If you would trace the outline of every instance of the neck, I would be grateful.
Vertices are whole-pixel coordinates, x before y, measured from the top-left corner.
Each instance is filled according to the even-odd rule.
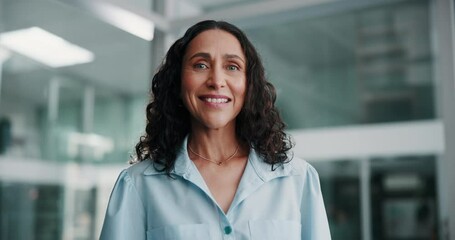
[[[202,156],[217,162],[226,160],[228,158],[233,155],[233,154],[240,145],[240,143],[235,134],[235,129],[214,129],[207,130],[195,129],[194,126],[188,140],[188,145],[193,151]]]

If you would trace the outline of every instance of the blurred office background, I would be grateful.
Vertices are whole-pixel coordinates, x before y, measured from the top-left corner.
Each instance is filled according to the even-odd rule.
[[[454,4],[450,0],[143,0],[0,0],[0,240],[85,240],[98,238],[110,192],[120,170],[126,167],[134,146],[144,129],[150,79],[168,47],[189,26],[202,19],[229,20],[245,30],[261,54],[270,80],[275,84],[278,92],[277,104],[296,142],[295,154],[311,162],[319,172],[328,215],[334,240],[427,239],[455,239],[455,176],[455,97],[454,74]]]

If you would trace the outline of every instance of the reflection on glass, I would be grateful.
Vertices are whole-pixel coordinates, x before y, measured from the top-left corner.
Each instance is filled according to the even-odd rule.
[[[60,186],[54,185],[40,185],[24,183],[0,182],[0,238],[3,239],[59,239],[62,233],[63,215],[63,190]]]
[[[17,48],[3,44],[0,48],[0,239],[29,240],[52,240],[63,239],[86,240],[97,239],[106,203],[116,176],[122,167],[126,167],[132,148],[144,129],[145,119],[144,113],[150,72],[150,47],[154,42],[146,41],[106,23],[80,8],[59,1],[45,0],[34,1],[22,0],[0,0],[0,34],[36,26],[92,52],[93,61],[73,65],[47,64],[27,56]],[[145,6],[150,9],[151,0],[127,2],[133,6]],[[26,46],[36,48],[36,42],[28,43],[32,38],[25,37]],[[65,53],[52,43],[54,53]]]
[[[371,164],[371,187],[373,239],[437,239],[437,211],[436,207],[437,200],[435,180],[435,156],[421,156],[419,157],[382,158],[372,159]]]
[[[86,190],[75,190],[74,212],[73,222],[74,240],[83,240],[96,239],[95,232],[95,221],[96,193],[96,189],[88,189]]]
[[[349,11],[311,19],[296,20],[257,28],[247,29],[248,34],[258,47],[264,59],[271,80],[278,87],[278,104],[286,121],[290,128],[306,128],[347,125],[365,123],[392,122],[434,118],[433,97],[432,61],[430,45],[428,1],[402,1],[401,2],[357,11]]]
[[[97,147],[93,150],[98,150],[100,154],[96,154],[92,155],[92,160],[96,162],[111,162],[125,163],[129,160],[135,145],[145,128],[145,115],[144,110],[147,103],[147,95],[126,97],[107,93],[99,93],[95,100],[95,105],[93,129],[93,133],[104,139],[97,142]],[[110,143],[114,144],[115,148],[109,148]]]
[[[93,184],[96,174],[106,178],[118,174],[117,170],[101,174],[107,165],[125,163],[144,128],[150,65],[150,43],[135,37],[59,1],[0,0],[0,33],[38,25],[94,52],[95,60],[87,64],[56,69],[50,68],[5,48],[0,48],[0,161],[33,161],[43,168],[64,171],[71,165],[77,179],[58,178],[59,171],[37,172],[33,179],[47,179],[45,174],[56,175],[53,181],[38,183],[25,177],[18,181],[0,176],[0,239],[61,239],[67,233],[69,239],[96,239],[101,218],[114,180],[105,181],[102,185]],[[255,42],[265,62],[270,78],[278,88],[278,104],[290,128],[301,128],[424,119],[434,119],[432,65],[428,20],[428,1],[418,1],[405,1],[327,16],[247,29],[247,33]],[[436,207],[434,157],[372,159],[372,225],[374,239],[432,239],[436,227]],[[333,239],[361,239],[359,165],[357,160],[313,162],[321,177],[321,184],[330,221]],[[221,9],[232,3],[199,0],[186,3],[194,8],[188,13],[194,15],[202,11]],[[84,96],[87,87],[93,88],[94,97],[91,122],[84,123]],[[160,1],[136,0],[127,2],[134,9],[155,9]],[[246,0],[235,4],[259,2],[263,0]],[[173,12],[171,16],[182,17],[184,13]],[[89,186],[79,186],[82,180],[87,180]],[[175,5],[189,12],[187,5]],[[86,165],[97,167],[87,172]],[[67,186],[70,179],[77,186]],[[59,168],[49,168],[55,163]]]
[[[343,240],[348,239],[353,240],[360,239],[360,194],[359,165],[358,161],[352,160],[339,160],[335,161],[312,162],[311,164],[315,167],[319,174],[321,183],[321,187],[328,216],[332,238],[334,240]]]

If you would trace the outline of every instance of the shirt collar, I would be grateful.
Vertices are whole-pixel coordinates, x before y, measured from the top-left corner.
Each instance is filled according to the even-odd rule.
[[[264,161],[262,157],[251,147],[248,159],[249,163],[252,167],[257,176],[264,182],[270,181],[275,178],[287,176],[292,175],[295,173],[292,162],[283,164],[282,165],[274,166],[275,170],[272,172],[272,166]],[[181,147],[179,148],[174,166],[174,168],[171,173],[184,177],[190,175],[193,170],[196,169],[193,162],[189,157],[187,149],[188,136],[186,136],[183,141]],[[160,172],[155,169],[151,163],[144,171],[144,175],[164,174],[164,172]]]
[[[174,165],[174,169],[170,172],[172,173],[180,176],[184,176],[185,174],[189,174],[192,163],[193,164],[188,155],[187,148],[188,135],[183,140],[182,144],[177,153],[176,159]],[[150,164],[144,171],[144,175],[146,175],[165,174],[165,172],[161,172],[155,169],[154,164]]]
[[[249,158],[249,162],[255,171],[258,176],[262,181],[266,182],[271,180],[275,178],[287,176],[292,175],[294,173],[292,165],[289,163],[275,165],[273,166],[274,170],[272,172],[272,165],[265,162],[261,156],[254,150],[256,149],[251,149],[250,151]]]

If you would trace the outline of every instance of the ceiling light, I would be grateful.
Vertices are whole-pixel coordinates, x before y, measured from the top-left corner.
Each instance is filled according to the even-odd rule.
[[[33,27],[29,28],[7,32],[0,34],[0,44],[10,49],[11,50],[54,68],[91,62],[94,58],[94,54],[87,50],[69,42],[61,38],[38,27]]]
[[[116,27],[132,34],[145,40],[150,41],[154,38],[154,23],[148,19],[145,18],[132,12],[116,6],[110,4],[93,1],[87,1],[86,4],[88,4],[92,11],[93,11],[104,21]]]

